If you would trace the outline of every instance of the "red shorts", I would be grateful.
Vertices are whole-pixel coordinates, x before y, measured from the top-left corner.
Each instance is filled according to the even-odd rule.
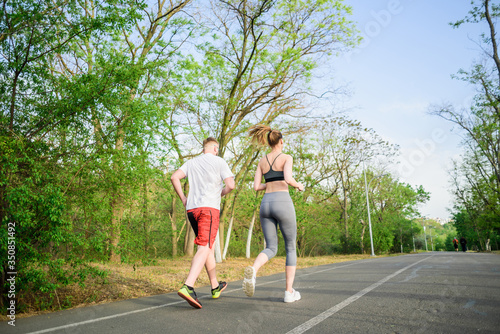
[[[214,208],[206,207],[202,207],[193,209],[187,211],[188,218],[196,236],[194,243],[201,246],[209,245],[209,248],[212,248],[216,237],[219,226],[219,210]]]

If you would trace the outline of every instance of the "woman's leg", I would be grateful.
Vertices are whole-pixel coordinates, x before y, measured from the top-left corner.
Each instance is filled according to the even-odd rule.
[[[260,213],[260,217],[261,225],[266,242],[266,247],[257,257],[254,262],[253,266],[246,267],[244,273],[244,279],[242,285],[243,290],[248,297],[254,296],[256,281],[256,273],[266,262],[276,254],[278,245],[277,232],[277,221],[269,215],[270,206],[266,199],[266,194],[264,198],[261,204]]]
[[[285,202],[272,212],[279,218],[279,226],[285,242],[286,258],[286,290],[291,293],[293,292],[293,286],[296,269],[297,256],[296,255],[296,240],[297,230],[296,217],[293,203],[290,198],[289,202]]]
[[[296,269],[296,266],[286,266],[286,291],[290,292],[291,294],[293,291],[293,286]]]
[[[261,252],[257,257],[254,262],[253,265],[253,267],[255,270],[256,273],[269,259],[265,253]]]
[[[259,254],[254,262],[253,266],[255,269],[256,273],[260,268],[263,265],[270,259],[276,255],[278,247],[278,237],[277,230],[278,222],[271,216],[270,211],[271,208],[269,203],[262,203],[260,210],[260,218],[261,226],[264,236],[266,243],[266,248]]]

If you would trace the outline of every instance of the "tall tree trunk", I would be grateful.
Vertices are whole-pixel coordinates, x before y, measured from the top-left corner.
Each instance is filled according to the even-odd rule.
[[[172,256],[175,257],[178,255],[178,239],[177,235],[178,235],[176,222],[177,218],[177,214],[175,206],[176,206],[177,198],[178,197],[174,196],[172,202],[172,212],[170,216],[171,221],[172,233]]]
[[[189,256],[193,256],[194,252],[194,243],[195,235],[188,218],[187,216],[187,212],[185,210],[185,218],[187,227],[186,230],[184,248],[184,254]],[[188,182],[185,182],[183,186],[184,192],[186,195],[188,192]]]
[[[366,224],[361,218],[360,223],[361,223],[363,227],[362,228],[361,234],[360,241],[361,250],[362,254],[365,254],[364,245],[364,236],[366,228]]]
[[[255,223],[256,217],[257,207],[256,207],[253,212],[253,213],[249,228],[248,233],[247,241],[246,246],[246,258],[250,258],[251,256],[251,243],[253,228]]]
[[[485,0],[484,3],[485,13],[485,17],[488,23],[488,24],[490,31],[490,38],[492,45],[493,53],[491,57],[492,57],[494,61],[497,68],[499,79],[498,83],[500,84],[500,58],[498,54],[498,49],[497,44],[495,27],[495,23],[491,16],[490,11],[489,4],[489,0]]]
[[[307,244],[305,236],[306,235],[305,226],[301,226],[298,231],[297,242],[297,253],[299,257],[303,257],[305,256],[306,244]]]
[[[478,228],[476,224],[474,224],[474,228],[478,238],[479,246],[481,251],[484,251],[484,243],[483,239],[482,239]]]
[[[236,200],[239,193],[239,191],[237,191],[232,199],[231,216],[225,245],[223,249],[224,249],[222,257],[222,260],[224,260],[226,256],[226,254],[228,247],[230,239],[231,232],[233,223],[234,213],[235,212]]]
[[[13,84],[11,97],[10,108],[10,114],[9,129],[11,133],[13,133],[14,117],[15,112],[15,108],[17,92],[17,82],[22,70],[24,67],[26,63],[24,63],[21,67],[21,69],[15,72],[13,80]]]
[[[148,219],[148,208],[147,187],[147,183],[145,180],[143,183],[143,222],[144,242],[144,248],[145,256],[147,256],[148,250],[148,243],[149,245],[148,236],[148,223],[147,225]]]
[[[221,248],[224,248],[224,229],[225,225],[224,223],[228,214],[229,208],[232,204],[232,215],[234,215],[234,206],[236,202],[237,197],[242,188],[238,186],[240,184],[240,180],[245,180],[249,172],[249,168],[257,158],[260,151],[255,151],[257,152],[251,151],[245,153],[245,154],[240,156],[240,159],[246,159],[242,167],[235,176],[235,184],[237,185],[235,190],[229,194],[225,196],[225,200],[221,207],[220,214],[220,220],[219,231]],[[254,152],[253,156],[252,152]]]
[[[344,175],[342,170],[340,174],[341,178],[342,188],[343,198],[341,206],[342,206],[342,218],[344,226],[344,233],[345,237],[344,246],[344,252],[347,253],[348,251],[349,240],[348,219],[348,213],[347,206],[348,202],[347,193],[347,185],[345,180],[344,179]]]
[[[195,235],[190,223],[186,215],[185,220],[186,218],[186,225],[187,225],[185,237],[184,242],[185,240],[184,247],[184,254],[189,256],[193,256],[194,252],[194,243]]]
[[[402,231],[402,227],[400,227],[400,241],[401,249],[401,253],[403,253],[403,238]]]
[[[216,249],[216,251],[219,251],[224,248],[224,235],[225,223],[224,223],[227,216],[227,214],[229,210],[225,208],[229,208],[230,197],[232,197],[232,194],[228,194],[224,203],[222,204],[220,212],[219,225],[218,233],[219,237],[219,249]]]
[[[9,205],[6,196],[7,187],[8,186],[4,185],[0,187],[0,223],[5,221],[10,222],[10,219],[4,219],[8,216]],[[8,267],[8,261],[2,261],[3,263],[1,270],[0,282],[0,286],[5,287],[8,278],[6,273],[9,272]],[[5,310],[9,304],[9,299],[7,293],[0,293],[0,307]],[[2,224],[2,228],[8,229],[7,224]],[[10,176],[8,172],[7,174],[8,180],[10,180]],[[6,183],[9,184],[10,182]]]
[[[348,203],[347,194],[344,188],[343,210],[343,214],[344,226],[346,241],[347,243],[349,238],[348,221],[348,214],[347,205]]]
[[[110,253],[110,262],[121,263],[121,257],[118,251],[118,247],[120,240],[120,235],[121,231],[120,228],[121,222],[123,215],[124,210],[122,206],[122,202],[121,196],[117,193],[113,194],[112,209],[112,216],[111,229],[110,242],[111,246]]]
[[[221,263],[222,261],[221,250],[219,234],[219,230],[218,229],[214,244],[214,254],[216,262],[217,263]]]
[[[123,199],[121,195],[121,189],[120,178],[116,176],[121,173],[121,165],[122,159],[120,155],[123,153],[124,137],[124,129],[119,126],[117,133],[117,138],[115,146],[115,150],[119,153],[115,153],[116,158],[113,162],[114,177],[118,179],[117,183],[113,192],[112,205],[112,215],[111,228],[110,245],[111,243],[110,258],[111,262],[121,263],[121,257],[118,251],[118,247],[120,240],[120,226],[124,211],[123,204]]]
[[[235,201],[234,199],[231,212],[231,216],[227,234],[225,246],[224,245],[224,250],[222,256],[222,260],[225,260],[227,252],[231,234],[233,224],[235,207]]]
[[[226,240],[222,256],[222,260],[225,260],[228,248],[229,242],[230,239],[233,222],[234,215],[232,215],[230,219],[229,225],[228,227],[228,231],[226,236]]]

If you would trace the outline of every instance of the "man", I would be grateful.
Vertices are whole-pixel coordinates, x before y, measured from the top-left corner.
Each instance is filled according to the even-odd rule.
[[[458,251],[458,241],[456,237],[453,239],[453,243],[455,251],[459,252]]]
[[[461,247],[463,252],[466,252],[467,250],[467,242],[465,238],[464,237],[463,235],[460,240]]]
[[[217,156],[219,145],[215,138],[210,137],[203,141],[203,154],[187,162],[171,175],[172,184],[177,194],[186,208],[188,218],[196,236],[195,243],[198,247],[197,251],[193,258],[188,276],[182,288],[178,291],[178,295],[186,300],[191,306],[200,309],[202,306],[198,299],[193,287],[204,265],[211,284],[213,298],[218,298],[223,290],[227,287],[227,282],[217,282],[215,268],[216,264],[213,247],[219,226],[219,214],[221,197],[232,191],[235,187],[234,176],[226,162],[221,158]],[[189,189],[188,198],[184,195],[180,180],[188,177]],[[224,181],[225,187],[223,187],[222,181]]]

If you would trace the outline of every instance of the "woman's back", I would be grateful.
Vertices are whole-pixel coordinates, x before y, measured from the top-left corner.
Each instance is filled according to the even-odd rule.
[[[268,173],[272,170],[276,172],[283,172],[284,170],[285,164],[289,156],[285,154],[278,152],[271,152],[262,158],[259,162],[259,166],[261,170],[263,175]],[[281,191],[288,191],[288,184],[283,180],[279,180],[277,181],[266,182],[266,193]]]

